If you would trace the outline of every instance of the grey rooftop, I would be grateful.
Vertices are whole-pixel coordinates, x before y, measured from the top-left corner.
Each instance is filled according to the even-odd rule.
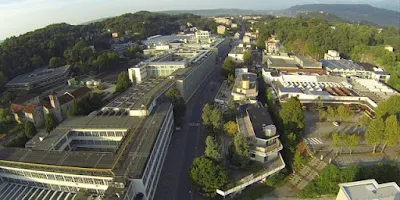
[[[50,69],[47,67],[40,68],[33,71],[29,73],[23,74],[13,79],[5,85],[22,85],[31,84],[37,82],[44,81],[42,80],[52,79],[52,77],[53,77],[67,73],[70,67],[70,65],[66,65],[66,66],[55,68]]]

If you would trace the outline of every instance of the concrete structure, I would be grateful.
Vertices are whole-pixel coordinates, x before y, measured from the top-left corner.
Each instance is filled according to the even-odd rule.
[[[215,20],[215,22],[219,24],[223,24],[227,26],[231,26],[232,22],[232,20],[228,18],[221,17],[217,17],[213,19]]]
[[[248,68],[246,67],[244,68],[235,68],[235,77],[236,77],[242,74],[248,73]]]
[[[242,73],[236,77],[234,85],[231,93],[235,101],[247,102],[252,103],[256,103],[257,101],[258,91],[257,74],[251,73]]]
[[[356,77],[368,79],[372,79],[378,81],[386,82],[390,79],[390,74],[387,73],[382,69],[372,65],[363,63],[362,64],[354,63],[353,61],[349,60],[342,59],[340,60],[321,60],[322,63],[325,68],[330,74],[335,75],[345,76],[352,77]]]
[[[341,58],[339,52],[335,50],[328,50],[328,52],[324,54],[324,60],[340,60]]]
[[[232,58],[232,60],[236,63],[243,63],[244,61],[244,53],[246,50],[246,48],[241,47],[239,45],[235,47],[228,53],[228,57]]]
[[[131,96],[129,100],[113,107],[107,106],[93,115],[83,117],[69,118],[62,123],[48,135],[39,133],[26,144],[26,148],[0,148],[0,183],[30,186],[41,189],[45,192],[64,193],[84,199],[91,196],[107,200],[116,199],[132,200],[142,196],[144,200],[153,199],[174,126],[173,115],[173,109],[171,103],[160,100],[156,97],[164,93],[164,82],[156,83],[149,81],[156,86],[149,90],[145,89],[152,86],[133,87],[140,90],[137,96],[133,96],[131,89],[119,97]],[[152,99],[152,109],[148,109],[144,115],[130,115],[123,106],[131,101],[145,102]],[[14,195],[15,190],[9,190],[2,192],[2,196]],[[115,99],[114,103],[119,103]],[[27,194],[31,194],[30,190]]]
[[[294,58],[295,60],[299,65],[301,67],[305,69],[321,69],[322,67],[322,63],[315,60],[309,57],[305,56],[296,55]]]
[[[69,78],[70,66],[66,64],[66,66],[55,68],[50,69],[46,67],[37,69],[30,73],[23,74],[13,79],[5,85],[6,89],[10,91],[27,92],[42,92],[56,87],[67,83],[67,79]]]
[[[346,183],[339,184],[340,189],[336,198],[336,200],[394,200],[400,200],[400,189],[398,185],[394,182],[379,184],[373,178],[368,180],[358,181],[354,182]]]
[[[226,27],[222,25],[219,25],[217,28],[217,33],[221,35],[224,35],[226,30]]]
[[[283,56],[272,56],[272,55],[266,57],[266,61],[268,68],[275,69],[299,69],[299,65],[298,64],[294,59],[293,57]]]
[[[247,43],[247,44],[251,43],[251,37],[249,36],[244,36],[243,39],[243,43]]]
[[[210,35],[211,35],[209,31],[204,31],[200,30],[196,32],[195,31],[195,36],[198,41],[198,42],[202,42],[203,41],[208,42],[210,39]]]

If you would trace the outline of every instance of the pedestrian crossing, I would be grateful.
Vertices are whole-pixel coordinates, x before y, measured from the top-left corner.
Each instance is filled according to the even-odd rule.
[[[306,143],[307,144],[315,144],[313,145],[318,144],[323,144],[324,143],[321,139],[317,138],[304,138],[304,140]]]

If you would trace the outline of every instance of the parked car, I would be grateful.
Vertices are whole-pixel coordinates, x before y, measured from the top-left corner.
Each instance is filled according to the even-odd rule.
[[[333,124],[334,126],[338,127],[340,125],[339,122],[334,121]]]

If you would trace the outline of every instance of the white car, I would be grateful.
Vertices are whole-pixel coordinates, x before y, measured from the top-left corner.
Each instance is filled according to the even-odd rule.
[[[337,121],[333,122],[333,125],[337,127],[340,125],[339,122],[335,122]]]

